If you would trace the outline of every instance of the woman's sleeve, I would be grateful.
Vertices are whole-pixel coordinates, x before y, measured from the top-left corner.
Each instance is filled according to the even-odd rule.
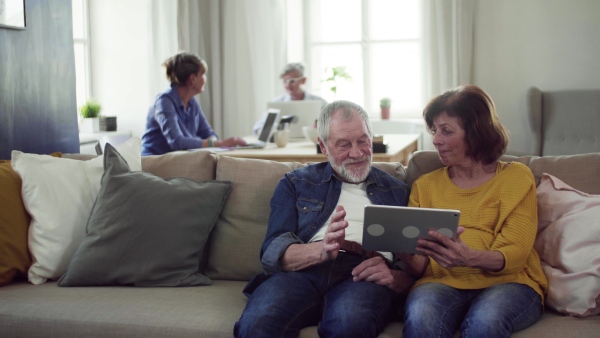
[[[500,219],[496,237],[490,249],[491,250],[499,251],[505,257],[505,264],[504,269],[496,272],[488,272],[495,274],[511,274],[522,270],[526,264],[528,258],[532,251],[537,231],[537,199],[535,181],[530,170],[526,167],[513,173],[502,183],[503,187],[503,192],[500,196],[508,196],[500,204]]]
[[[206,139],[212,136],[218,138],[218,136],[214,131],[211,126],[208,122],[199,105],[196,100],[196,104],[198,108],[199,114],[199,124],[197,134],[198,137],[202,139]]]
[[[179,118],[176,111],[175,105],[171,99],[166,96],[162,96],[156,99],[154,107],[154,116],[164,136],[172,151],[198,148],[202,148],[202,139],[197,137],[185,137],[179,125]]]

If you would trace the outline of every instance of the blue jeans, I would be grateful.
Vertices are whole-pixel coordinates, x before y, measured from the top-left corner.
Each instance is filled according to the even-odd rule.
[[[236,337],[296,337],[302,328],[318,324],[318,332],[320,337],[376,337],[389,321],[393,302],[396,295],[390,288],[369,282],[353,282],[351,274],[352,269],[363,261],[362,257],[341,252],[336,259],[301,271],[275,273],[258,287],[250,296],[245,309],[239,321],[235,324],[234,333]]]
[[[511,333],[527,328],[536,322],[542,314],[541,298],[533,289],[526,285],[514,283],[501,284],[478,290],[462,290],[438,283],[427,283],[417,287],[410,292],[405,303],[405,315],[403,333],[403,337],[452,337],[455,331],[460,328],[461,337],[509,337]]]

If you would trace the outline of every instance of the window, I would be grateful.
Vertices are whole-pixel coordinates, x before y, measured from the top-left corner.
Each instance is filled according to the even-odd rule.
[[[337,99],[347,99],[362,105],[374,117],[379,117],[379,100],[384,97],[392,98],[392,117],[419,117],[423,101],[421,53],[421,9],[420,0],[304,0],[305,28],[305,58],[308,62],[310,89],[330,101]],[[342,79],[336,83],[337,91],[335,95],[330,89],[332,83],[322,82],[327,77],[326,70],[334,67],[344,67],[353,80],[347,81]],[[288,17],[294,15],[289,12]]]
[[[72,0],[73,37],[75,62],[76,82],[76,93],[77,107],[81,107],[91,95],[90,65],[89,58],[90,53],[89,32],[89,12],[88,10],[89,0]]]

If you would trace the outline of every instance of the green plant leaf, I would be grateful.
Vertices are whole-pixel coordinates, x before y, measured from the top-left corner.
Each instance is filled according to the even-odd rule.
[[[80,113],[83,119],[84,118],[95,118],[99,116],[102,108],[100,103],[93,99],[89,99],[80,109]]]

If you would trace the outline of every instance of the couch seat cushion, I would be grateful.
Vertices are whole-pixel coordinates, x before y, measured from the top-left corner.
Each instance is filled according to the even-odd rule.
[[[7,337],[49,338],[82,337],[90,338],[99,337],[125,337],[129,338],[174,337],[232,337],[234,324],[239,318],[246,303],[246,298],[242,293],[245,282],[229,281],[215,281],[209,286],[177,288],[140,288],[120,286],[110,287],[79,287],[63,288],[52,282],[34,286],[26,283],[16,283],[0,288],[0,336]]]

